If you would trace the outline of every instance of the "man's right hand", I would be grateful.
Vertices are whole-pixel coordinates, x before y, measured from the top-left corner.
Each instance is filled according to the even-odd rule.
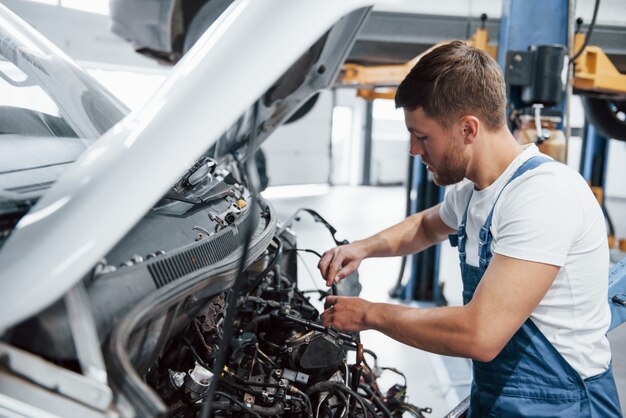
[[[325,279],[328,287],[338,282],[357,270],[361,262],[366,255],[357,241],[349,244],[332,248],[324,253],[318,264],[318,268]]]

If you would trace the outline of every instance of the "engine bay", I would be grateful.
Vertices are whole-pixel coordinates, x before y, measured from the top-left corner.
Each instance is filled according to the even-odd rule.
[[[168,341],[159,360],[145,373],[146,381],[165,402],[171,417],[195,417],[210,394],[210,385],[216,385],[210,407],[214,416],[356,417],[378,416],[393,417],[409,416],[422,417],[431,410],[409,404],[406,399],[406,383],[395,384],[385,393],[381,393],[376,380],[385,369],[404,377],[401,372],[378,367],[376,354],[362,347],[357,334],[346,334],[319,324],[319,311],[310,303],[309,296],[298,288],[293,261],[296,252],[294,236],[274,237],[268,251],[246,270],[244,291],[233,299],[229,297],[230,290],[212,297],[184,329]],[[220,343],[228,326],[233,327],[233,336],[226,348],[227,356],[218,379],[214,374]],[[234,321],[230,324],[225,322],[229,300],[235,300]]]
[[[319,255],[315,250],[298,247],[293,224],[305,212],[329,231],[338,246],[348,242],[336,239],[336,229],[312,209],[302,209],[281,224],[271,204],[256,193],[250,178],[254,177],[233,159],[215,160],[203,155],[139,223],[93,269],[83,281],[86,299],[83,308],[90,311],[100,341],[114,401],[122,416],[165,416],[182,418],[204,416],[228,417],[241,416],[317,417],[422,416],[431,411],[408,403],[405,375],[395,369],[379,367],[375,353],[363,347],[358,334],[348,334],[320,324],[320,312],[310,300],[333,294],[357,296],[360,290],[357,272],[327,290],[302,290],[298,283],[298,258],[301,251]],[[13,328],[9,334],[11,345],[75,372],[85,369],[80,337],[76,332],[77,315],[71,315],[67,297]],[[383,372],[397,374],[400,382],[383,392],[376,381]],[[73,392],[63,394],[80,400]]]

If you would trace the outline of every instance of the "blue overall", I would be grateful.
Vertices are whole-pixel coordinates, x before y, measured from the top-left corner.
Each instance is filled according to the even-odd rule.
[[[621,417],[620,406],[611,366],[605,372],[584,380],[559,353],[529,317],[493,361],[487,362],[473,361],[473,376],[468,417]],[[466,263],[466,226],[470,197],[456,235],[450,235],[451,245],[458,246],[463,284],[463,300],[466,305],[471,299],[492,258],[491,247],[492,236],[490,228],[495,205],[503,189],[514,179],[544,163],[552,160],[537,155],[526,161],[511,177],[498,194],[479,235],[479,251],[480,265],[476,267]]]

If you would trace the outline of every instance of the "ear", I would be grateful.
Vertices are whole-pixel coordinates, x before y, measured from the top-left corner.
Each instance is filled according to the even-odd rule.
[[[466,144],[470,144],[475,141],[479,133],[480,124],[480,120],[476,117],[471,115],[464,115],[459,121],[460,126],[460,130]]]

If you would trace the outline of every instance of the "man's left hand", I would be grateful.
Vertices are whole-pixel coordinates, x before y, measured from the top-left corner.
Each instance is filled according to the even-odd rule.
[[[321,315],[322,324],[325,326],[331,326],[345,332],[357,332],[371,328],[367,323],[366,317],[367,313],[371,308],[373,303],[360,298],[354,297],[328,296],[325,302],[325,310]]]

